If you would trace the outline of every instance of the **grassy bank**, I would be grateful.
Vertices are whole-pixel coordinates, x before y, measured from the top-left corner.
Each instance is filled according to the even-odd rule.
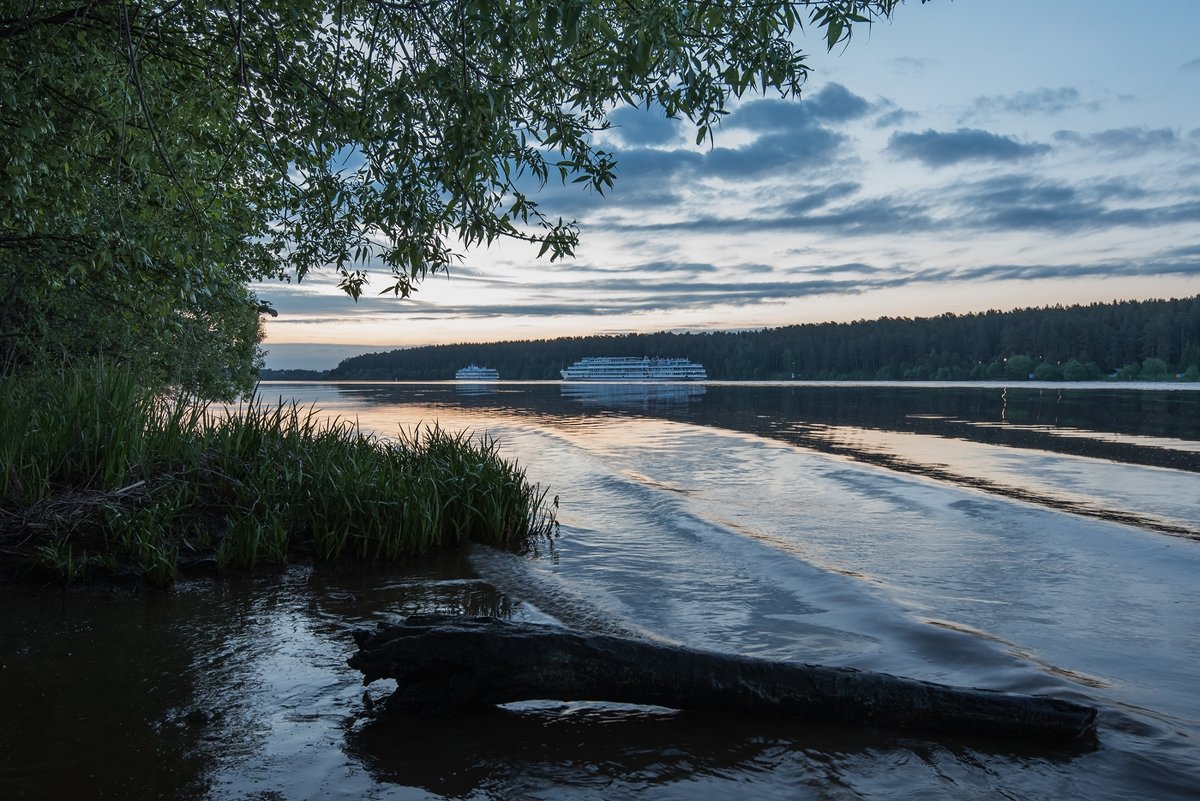
[[[92,370],[0,383],[0,559],[7,568],[49,574],[67,582],[90,576],[138,576],[163,587],[189,568],[244,569],[296,559],[394,561],[473,541],[522,550],[553,534],[556,524],[544,490],[527,483],[523,469],[499,456],[494,442],[427,426],[389,440],[359,431],[350,421],[323,418],[315,409],[255,400],[233,412],[214,411],[187,398],[166,398],[141,391],[132,375],[100,365]]]

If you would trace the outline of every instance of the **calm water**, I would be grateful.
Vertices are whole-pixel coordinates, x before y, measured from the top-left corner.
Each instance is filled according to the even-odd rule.
[[[187,584],[170,595],[3,590],[0,618],[0,798],[361,798],[942,799],[1195,799],[1200,780],[1200,394],[1192,389],[785,385],[655,387],[501,383],[492,387],[445,384],[272,385],[263,395],[295,397],[385,434],[423,422],[489,432],[561,501],[562,534],[553,553],[529,559],[480,549],[427,564],[377,571],[295,568],[283,575]],[[792,721],[698,715],[597,704],[537,704],[436,720],[373,719],[366,715],[360,676],[347,667],[353,628],[427,611],[496,615],[643,636],[768,658],[860,667],[962,685],[1052,694],[1101,707],[1099,745],[1054,750],[1022,743],[935,738]],[[365,690],[376,700],[390,689],[379,683]]]

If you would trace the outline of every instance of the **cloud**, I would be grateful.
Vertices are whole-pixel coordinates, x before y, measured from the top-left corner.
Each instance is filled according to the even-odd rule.
[[[824,165],[833,161],[845,137],[826,128],[814,127],[799,136],[788,133],[777,133],[759,137],[751,143],[737,148],[715,148],[704,155],[702,169],[705,175],[723,178],[754,178],[787,171],[799,166]]]
[[[332,323],[441,323],[456,319],[494,320],[498,326],[517,318],[586,318],[680,311],[698,312],[721,307],[751,307],[821,296],[852,296],[882,289],[1004,281],[1107,278],[1200,277],[1200,246],[1175,244],[1139,259],[1103,259],[1087,262],[985,264],[915,267],[917,263],[838,261],[817,264],[713,263],[663,256],[623,266],[579,264],[575,270],[543,270],[522,278],[458,273],[453,280],[472,288],[504,287],[503,301],[496,293],[454,293],[448,301],[378,299],[366,296],[358,303],[314,291],[316,286],[275,285],[282,314],[270,326],[274,340],[317,330]],[[953,218],[961,232],[977,229],[1035,229],[1057,231],[1176,221],[1200,222],[1200,199],[1155,207],[1109,207],[1105,202],[1142,197],[1145,191],[1118,179],[1075,186],[1027,175],[1001,177],[945,188],[960,208]],[[829,229],[841,233],[916,230],[944,225],[945,220],[932,221],[923,207],[880,197],[853,201],[860,188],[850,183],[806,189],[796,207],[814,209],[808,213],[767,218],[694,220],[669,227],[710,231],[727,226],[740,232]],[[324,353],[267,342],[272,367],[312,365],[344,354]],[[365,346],[344,346],[351,351],[371,349]]]
[[[934,228],[934,221],[923,205],[891,198],[870,198],[836,208],[822,210],[819,200],[821,192],[808,202],[801,198],[793,205],[787,204],[760,209],[757,214],[749,213],[734,217],[723,217],[712,215],[693,215],[684,220],[661,222],[611,223],[606,230],[622,233],[647,232],[701,233],[718,235],[733,234],[740,236],[754,233],[777,232],[787,233],[826,232],[844,236],[908,233]]]
[[[967,117],[987,115],[997,112],[1015,114],[1024,116],[1057,114],[1081,104],[1079,91],[1068,86],[1054,89],[1042,87],[1034,90],[1007,95],[977,97],[967,113]]]
[[[581,184],[561,183],[556,174],[542,188],[530,175],[518,181],[518,186],[549,215],[578,219],[599,208],[651,209],[676,207],[682,200],[680,190],[704,163],[705,154],[692,150],[640,147],[614,150],[616,179],[613,187],[601,194]]]
[[[1115,128],[1085,135],[1070,131],[1059,131],[1054,134],[1055,141],[1076,146],[1104,149],[1111,155],[1124,158],[1141,155],[1147,151],[1170,148],[1179,143],[1179,139],[1175,132],[1167,128],[1151,129],[1140,127]]]
[[[1041,230],[1063,233],[1126,226],[1145,228],[1189,222],[1200,222],[1200,198],[1155,206],[1129,205],[1128,201],[1143,201],[1146,193],[1141,188],[1117,181],[1108,181],[1076,186],[1041,179],[1028,175],[1011,175],[963,185],[955,193],[960,204],[959,218],[963,221],[963,227],[997,231]],[[1124,206],[1113,202],[1126,201]]]
[[[875,127],[880,128],[884,128],[895,127],[916,118],[920,115],[902,108],[897,107],[880,115],[875,122]]]
[[[856,262],[791,268],[786,279],[760,281],[744,280],[754,265],[736,265],[738,279],[701,281],[665,278],[655,272],[633,273],[622,279],[601,278],[570,282],[550,280],[539,283],[537,301],[478,304],[407,305],[388,315],[353,315],[358,319],[393,319],[402,314],[407,321],[458,319],[497,319],[525,317],[582,317],[709,309],[715,306],[754,306],[816,296],[855,295],[881,289],[938,284],[1118,277],[1200,276],[1200,259],[1196,253],[1170,253],[1138,260],[1022,264],[1000,263],[962,267],[939,267],[911,270],[891,266],[887,268]],[[272,324],[276,331],[328,322],[327,317],[295,317]]]
[[[1200,262],[1200,244],[1195,245],[1188,245],[1170,249],[1164,252],[1161,257],[1168,259],[1183,259],[1187,258],[1194,259]]]
[[[919,74],[924,72],[936,63],[933,59],[918,57],[903,56],[892,59],[892,63],[895,67],[897,72],[915,74]]]
[[[932,167],[942,167],[969,161],[1016,161],[1038,156],[1050,150],[1049,146],[1037,143],[1023,144],[1013,138],[978,129],[961,128],[952,132],[940,132],[929,129],[922,133],[893,133],[889,140],[888,149],[899,158],[914,159]]]
[[[950,281],[1006,280],[1022,280],[1031,281],[1072,278],[1141,277],[1172,275],[1200,275],[1200,259],[1173,261],[1150,258],[1141,260],[1102,261],[1087,263],[1039,264],[1014,265],[1010,264],[998,264],[967,268],[929,271],[921,276],[921,280]]]
[[[740,147],[716,147],[710,150],[647,148],[617,149],[614,153],[617,178],[614,187],[603,195],[580,192],[578,186],[562,186],[552,181],[533,198],[556,213],[577,216],[602,204],[610,208],[645,209],[655,207],[676,207],[681,201],[680,190],[696,176],[723,179],[754,180],[825,166],[836,160],[846,140],[846,136],[824,127],[811,124],[800,132],[780,130],[775,126],[765,126],[766,132]]]
[[[1112,178],[1097,181],[1086,186],[1087,190],[1098,200],[1130,202],[1135,201],[1142,201],[1151,194],[1143,187],[1123,178]]]
[[[871,104],[864,98],[854,94],[841,84],[831,83],[826,85],[818,92],[811,97],[803,101],[814,120],[834,122],[844,122],[859,118],[867,114],[871,108]]]
[[[735,128],[746,128],[762,133],[798,133],[816,128],[823,122],[844,122],[864,117],[872,108],[870,102],[838,83],[830,83],[814,94],[800,101],[781,99],[765,99],[749,101],[736,107],[722,122],[722,127]]]
[[[1181,72],[1200,72],[1200,56],[1183,64],[1179,68]]]
[[[886,273],[890,271],[878,267],[856,262],[853,263],[836,264],[804,268],[805,273],[818,275],[829,274],[834,274],[855,273],[867,275]]]
[[[1156,129],[1134,128],[1130,127],[1103,131],[1090,137],[1091,142],[1110,150],[1144,150],[1172,146],[1178,141],[1174,132],[1169,129]]]
[[[695,274],[716,272],[716,266],[710,263],[690,262],[678,262],[659,260],[650,262],[644,262],[620,268],[621,272],[644,274],[679,273]]]
[[[649,109],[624,106],[613,111],[608,117],[614,126],[610,131],[616,134],[624,144],[634,146],[653,146],[666,144],[680,140],[683,130],[683,125],[679,120],[666,117],[664,111],[658,106]]]
[[[862,186],[853,182],[839,182],[804,194],[784,203],[779,208],[787,215],[799,215],[808,213],[827,206],[836,201],[855,194]]]
[[[777,268],[773,265],[760,263],[747,263],[734,264],[733,269],[738,273],[766,274],[775,272]]]
[[[839,160],[850,139],[829,125],[854,120],[870,113],[873,107],[868,101],[838,84],[829,84],[805,100],[757,99],[736,106],[722,121],[722,128],[751,134],[752,138],[733,146],[719,146],[706,150],[695,149],[678,134],[682,124],[662,117],[661,113],[626,106],[616,110],[612,117],[619,127],[611,130],[619,140],[611,149],[616,162],[616,185],[602,195],[573,184],[564,185],[553,179],[540,189],[531,175],[517,182],[549,214],[582,220],[598,208],[614,212],[677,209],[685,202],[686,189],[698,178],[743,182],[762,181],[803,170],[810,174]]]

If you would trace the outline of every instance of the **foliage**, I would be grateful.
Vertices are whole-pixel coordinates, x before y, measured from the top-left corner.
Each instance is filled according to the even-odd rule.
[[[831,0],[740,3],[702,1],[466,0],[398,4],[389,0],[278,0],[221,4],[208,0],[7,0],[0,15],[0,150],[7,159],[0,178],[0,287],[6,296],[1,360],[25,367],[49,351],[131,353],[147,365],[181,363],[192,354],[171,350],[178,330],[242,330],[260,306],[244,287],[254,278],[303,276],[323,266],[338,270],[344,290],[358,298],[373,266],[391,271],[387,292],[408,296],[418,278],[449,268],[460,251],[505,237],[528,241],[553,260],[573,253],[577,225],[544,212],[530,194],[552,178],[602,191],[613,184],[618,165],[592,138],[616,104],[656,106],[697,126],[697,143],[711,137],[730,99],[755,90],[797,94],[809,71],[803,54],[789,37],[805,25],[822,33],[829,47],[847,40],[853,27],[891,14],[899,0]],[[214,376],[176,376],[202,392],[228,378],[219,395],[245,388],[246,349],[214,350],[203,357],[223,365]],[[102,328],[102,346],[88,338]]]
[[[1142,361],[1141,377],[1145,380],[1162,380],[1168,377],[1168,368],[1166,363],[1163,359],[1156,357],[1149,357]]]
[[[0,373],[22,373],[27,380],[46,366],[81,359],[83,366],[97,358],[126,364],[146,386],[176,386],[205,398],[227,400],[251,392],[263,360],[259,348],[261,329],[256,299],[243,285],[232,282],[216,286],[212,292],[197,294],[192,300],[182,299],[168,286],[144,286],[135,297],[126,293],[129,287],[109,271],[70,287],[37,286],[38,275],[0,258]]]
[[[1035,368],[1032,374],[1032,379],[1040,381],[1060,381],[1064,380],[1064,371],[1058,364],[1042,363]]]
[[[1095,362],[1089,361],[1086,363],[1072,357],[1062,368],[1063,380],[1070,381],[1079,381],[1096,380],[1102,378],[1102,373],[1099,367]]]
[[[1034,371],[1034,362],[1032,358],[1023,353],[1017,353],[1004,359],[1004,374],[1006,378],[1021,380],[1029,378]]]
[[[1025,380],[1044,364],[1041,376],[1048,380],[1086,380],[1111,375],[1124,380],[1141,376],[1148,358],[1158,381],[1200,365],[1200,298],[1123,302],[960,315],[948,314],[926,319],[886,318],[869,321],[799,325],[764,330],[697,334],[660,333],[567,338],[543,341],[422,347],[347,358],[326,375],[310,374],[308,378],[434,380],[451,378],[457,368],[471,362],[496,368],[504,379],[557,379],[558,370],[587,355],[638,356],[682,356],[704,364],[711,378],[730,380],[758,379]]]
[[[545,505],[546,491],[526,483],[524,471],[500,456],[496,442],[438,428],[420,428],[386,440],[360,431],[347,421],[325,418],[314,409],[257,401],[221,412],[181,397],[166,399],[143,392],[128,369],[111,369],[101,363],[90,371],[69,371],[56,382],[0,383],[0,558],[26,562],[67,580],[91,573],[131,572],[159,585],[170,584],[181,567],[211,564],[220,569],[282,563],[298,553],[324,561],[345,558],[392,561],[473,541],[517,549],[529,547],[555,530],[554,512]]]

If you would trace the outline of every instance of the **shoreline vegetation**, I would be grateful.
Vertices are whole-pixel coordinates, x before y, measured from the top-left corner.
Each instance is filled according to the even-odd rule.
[[[805,324],[755,330],[582,336],[556,339],[412,347],[346,358],[331,370],[262,370],[262,380],[351,380],[418,381],[451,379],[460,367],[473,362],[495,368],[504,380],[558,380],[559,370],[585,356],[672,356],[704,365],[711,380],[875,380],[896,381],[1033,380],[1050,382],[1111,381],[1200,381],[1200,297],[1035,308],[919,318],[884,318],[846,323]]]
[[[141,388],[130,370],[99,364],[33,380],[0,381],[0,573],[7,578],[47,578],[68,584],[82,579],[133,579],[168,588],[180,575],[248,570],[300,560],[394,562],[448,549],[472,541],[523,552],[556,535],[555,504],[546,503],[547,490],[527,482],[523,468],[501,457],[492,439],[423,426],[392,439],[364,433],[348,420],[324,417],[316,408],[253,398],[235,408],[217,409],[186,395],[155,394]]]

